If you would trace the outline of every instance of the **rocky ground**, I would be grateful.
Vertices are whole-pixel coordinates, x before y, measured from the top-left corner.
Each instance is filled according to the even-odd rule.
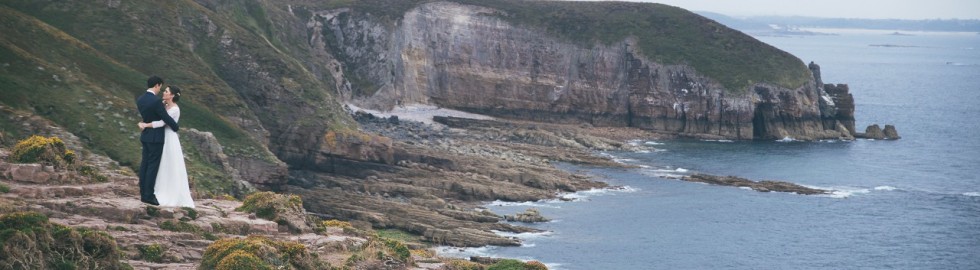
[[[295,168],[289,171],[289,183],[281,192],[301,195],[306,212],[288,222],[274,222],[237,210],[243,203],[232,199],[196,198],[197,209],[151,207],[137,201],[137,178],[132,171],[103,156],[84,151],[78,138],[55,127],[49,127],[28,132],[64,138],[66,145],[80,152],[83,159],[107,176],[101,181],[76,181],[72,174],[37,164],[15,164],[5,161],[6,150],[0,149],[0,182],[9,188],[9,193],[0,193],[0,213],[18,210],[31,210],[45,214],[55,223],[107,231],[119,243],[128,263],[138,269],[194,269],[201,260],[204,249],[216,239],[257,234],[276,239],[300,242],[335,266],[343,265],[355,249],[369,241],[364,235],[337,228],[318,233],[305,229],[298,230],[290,224],[302,224],[305,215],[347,221],[364,230],[378,229],[406,232],[420,242],[410,243],[413,249],[424,250],[431,244],[454,246],[520,245],[519,239],[499,235],[495,232],[531,232],[536,230],[519,224],[548,221],[534,209],[514,216],[500,216],[480,207],[487,201],[532,201],[557,198],[561,193],[606,187],[605,183],[593,181],[588,176],[555,169],[554,162],[601,166],[625,166],[595,153],[604,150],[644,150],[624,142],[636,138],[663,140],[672,136],[635,129],[562,125],[484,118],[480,119],[433,115],[430,121],[392,115],[381,116],[361,111],[353,113],[363,132],[389,139],[389,161],[342,160],[333,164],[349,164],[346,168],[332,170]],[[693,174],[681,180],[747,187],[762,191],[779,191],[815,194],[826,193],[784,182],[755,182],[747,179]],[[413,254],[414,265],[399,265],[385,269],[440,269],[448,259]],[[145,250],[154,245],[164,248],[160,259],[148,259]],[[376,150],[363,143],[349,148],[369,154]]]
[[[4,161],[9,152],[0,148],[0,183],[9,188],[9,192],[0,194],[0,212],[23,211],[34,211],[47,215],[52,222],[75,227],[87,228],[108,232],[115,240],[124,254],[127,263],[137,269],[196,269],[204,251],[214,240],[231,237],[243,237],[247,235],[263,235],[273,239],[295,241],[303,244],[333,265],[343,265],[346,251],[368,240],[362,237],[346,234],[339,228],[328,228],[324,233],[307,233],[291,232],[286,226],[235,209],[243,204],[237,200],[196,198],[196,208],[173,208],[149,206],[138,200],[137,178],[127,169],[101,171],[108,179],[104,182],[80,182],[70,173],[37,164],[14,164]],[[159,259],[149,258],[144,249],[153,246],[163,247]]]
[[[391,138],[396,161],[391,163],[350,162],[356,173],[329,173],[313,170],[291,170],[288,191],[306,198],[306,210],[326,218],[363,221],[377,228],[397,229],[421,236],[422,240],[436,244],[454,246],[519,245],[518,239],[497,235],[491,231],[516,232],[531,232],[531,228],[500,222],[506,219],[479,207],[486,201],[532,201],[555,198],[561,193],[605,187],[604,183],[592,181],[589,177],[556,169],[552,163],[561,162],[602,166],[624,166],[594,154],[599,150],[632,150],[635,146],[601,136],[600,131],[576,126],[549,125],[501,120],[435,117],[434,121],[410,121],[395,115],[384,117],[361,111],[353,113],[363,132]],[[648,138],[657,134],[636,135]]]

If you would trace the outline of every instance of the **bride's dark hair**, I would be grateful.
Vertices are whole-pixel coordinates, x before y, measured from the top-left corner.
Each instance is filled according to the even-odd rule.
[[[173,96],[172,101],[174,102],[178,102],[180,95],[181,90],[178,87],[174,86],[168,86],[168,88],[170,92]]]

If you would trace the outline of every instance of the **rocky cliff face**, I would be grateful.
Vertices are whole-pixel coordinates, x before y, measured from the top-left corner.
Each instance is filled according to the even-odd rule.
[[[787,88],[764,82],[753,84],[746,89],[726,89],[715,80],[686,65],[669,65],[652,61],[637,51],[636,40],[628,39],[609,45],[598,45],[588,48],[554,37],[539,29],[516,26],[496,16],[500,11],[484,7],[445,2],[422,4],[408,11],[401,20],[390,26],[369,14],[343,9],[315,13],[310,25],[312,43],[331,49],[345,66],[337,77],[347,80],[353,102],[367,107],[384,108],[410,103],[423,103],[504,117],[562,123],[588,123],[599,126],[630,126],[686,135],[732,139],[768,139],[789,137],[807,140],[849,137],[854,129],[839,130],[837,123],[854,120],[836,112],[841,109],[824,90],[818,74],[797,88]]]

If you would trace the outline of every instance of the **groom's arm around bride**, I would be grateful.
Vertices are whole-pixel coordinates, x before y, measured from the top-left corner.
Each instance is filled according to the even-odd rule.
[[[155,205],[159,205],[154,194],[154,187],[164,144],[165,129],[159,128],[149,128],[142,130],[140,137],[142,145],[142,159],[139,172],[139,181],[141,201]],[[142,118],[142,121],[147,123],[159,120],[164,121],[173,131],[177,132],[179,128],[178,124],[166,111],[159,95],[163,83],[162,79],[156,76],[151,76],[147,81],[147,91],[136,100],[138,110]]]

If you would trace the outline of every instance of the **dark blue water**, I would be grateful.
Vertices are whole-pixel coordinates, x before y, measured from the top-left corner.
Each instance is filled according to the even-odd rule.
[[[532,225],[550,233],[523,236],[525,247],[470,249],[465,253],[538,260],[558,269],[980,269],[980,115],[980,56],[978,35],[931,35],[901,36],[867,33],[832,36],[781,37],[758,37],[763,41],[822,66],[823,81],[848,83],[856,101],[856,118],[859,129],[871,124],[895,124],[903,139],[897,141],[773,142],[637,141],[656,150],[633,153],[608,153],[627,163],[646,166],[640,169],[622,169],[566,167],[590,173],[609,183],[629,187],[624,190],[586,192],[570,195],[582,199],[572,202],[542,202],[518,204],[495,204],[489,207],[499,213],[514,213],[534,206],[554,222]],[[667,179],[661,176],[689,174],[695,172],[740,176],[758,180],[773,179],[838,190],[833,196],[810,196],[782,193],[767,193]],[[872,44],[890,44],[902,47],[879,47]]]

